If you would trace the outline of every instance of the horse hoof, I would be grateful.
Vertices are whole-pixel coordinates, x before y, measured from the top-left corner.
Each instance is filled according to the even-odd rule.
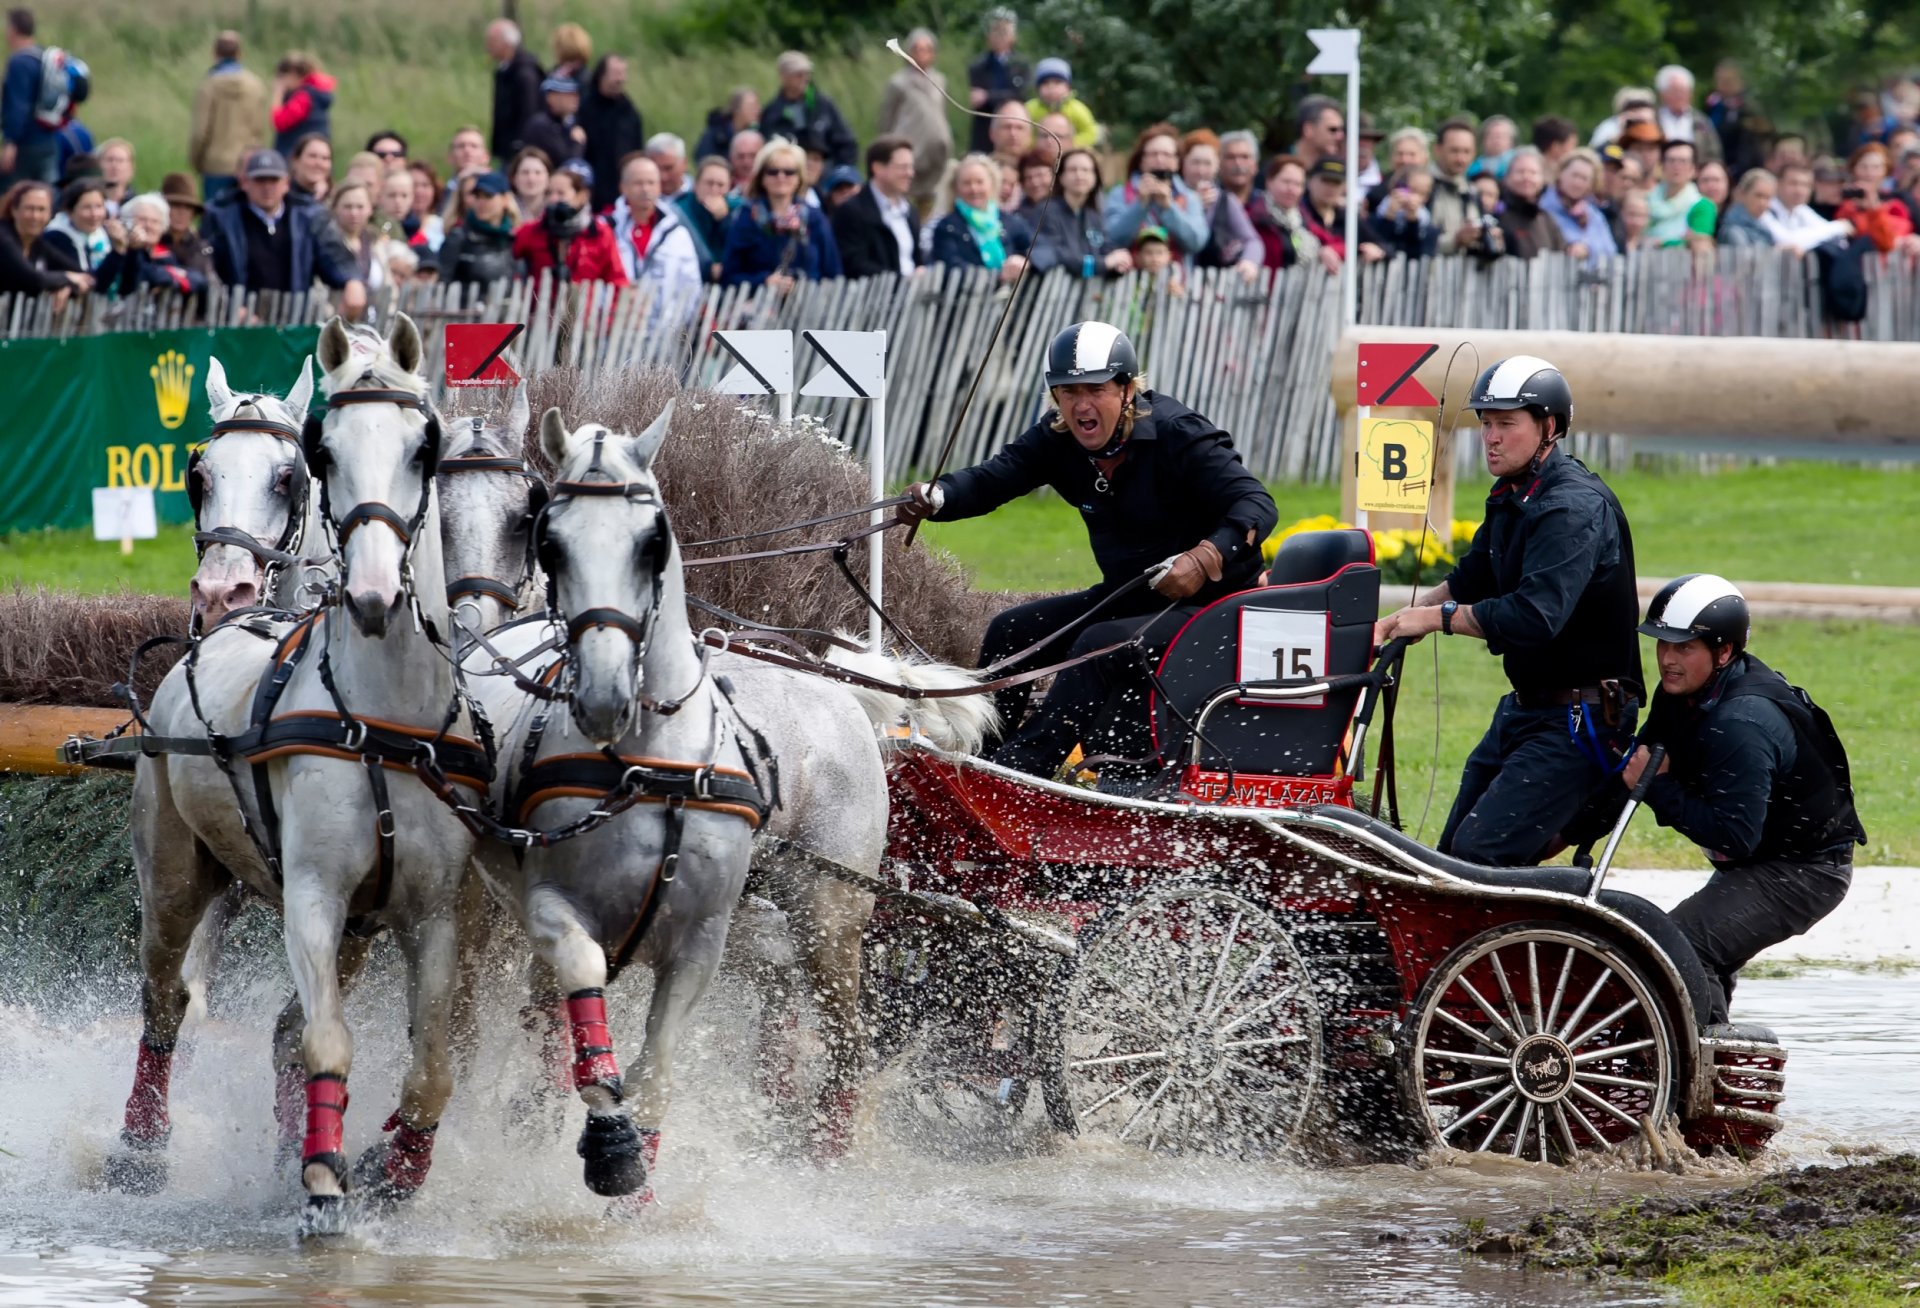
[[[585,1161],[584,1182],[593,1193],[607,1197],[632,1195],[645,1185],[647,1174],[640,1133],[625,1113],[612,1114],[589,1114],[577,1151]]]
[[[122,1135],[122,1146],[107,1155],[104,1166],[104,1183],[113,1190],[137,1196],[152,1196],[164,1188],[168,1177],[168,1162],[164,1152],[166,1141],[144,1142]]]
[[[354,1199],[373,1211],[383,1215],[389,1213],[416,1194],[418,1189],[397,1184],[390,1175],[388,1162],[389,1146],[385,1141],[365,1149],[352,1167],[350,1177],[350,1191]]]
[[[302,1211],[298,1231],[301,1240],[336,1238],[347,1234],[349,1226],[348,1200],[345,1195],[308,1194]]]
[[[625,1224],[640,1221],[656,1208],[656,1200],[652,1186],[646,1186],[640,1191],[615,1198],[607,1205],[603,1220],[609,1223]]]

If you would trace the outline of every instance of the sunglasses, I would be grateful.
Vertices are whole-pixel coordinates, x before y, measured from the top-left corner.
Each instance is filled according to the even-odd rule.
[[[778,168],[770,167],[762,170],[762,177],[795,177],[799,175],[798,170],[791,168]]]
[[[374,151],[377,157],[384,159],[396,159],[405,157],[405,153],[403,150],[393,149],[391,150],[382,150]]]

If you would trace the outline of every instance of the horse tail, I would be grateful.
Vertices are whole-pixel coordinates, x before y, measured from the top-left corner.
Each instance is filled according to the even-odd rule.
[[[913,698],[870,687],[851,685],[850,689],[873,724],[883,729],[903,723],[944,751],[965,754],[978,753],[989,734],[999,727],[999,714],[990,695],[978,694],[932,699]],[[835,647],[829,653],[827,662],[876,680],[921,689],[947,689],[972,686],[978,679],[972,671],[944,663],[870,652],[855,652]]]

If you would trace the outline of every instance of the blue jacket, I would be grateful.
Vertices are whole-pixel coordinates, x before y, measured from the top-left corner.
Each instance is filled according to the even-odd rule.
[[[1165,229],[1176,257],[1189,260],[1206,247],[1211,237],[1210,223],[1199,196],[1177,175],[1170,180],[1175,202],[1167,206],[1143,203],[1134,193],[1139,179],[1137,173],[1131,181],[1111,187],[1102,206],[1105,216],[1108,248],[1131,248],[1143,227],[1158,226]]]
[[[963,216],[956,211],[950,211],[937,222],[933,230],[929,265],[948,265],[968,267],[984,267],[984,262],[971,228]],[[1027,255],[1033,240],[1033,230],[1018,213],[1003,210],[1001,216],[1003,227],[1002,243],[1007,256]]]
[[[291,264],[289,285],[295,294],[307,290],[316,279],[337,290],[360,276],[345,248],[331,236],[331,223],[326,211],[316,204],[301,202],[289,195],[284,205],[284,221],[289,222]],[[247,245],[242,206],[247,203],[244,194],[238,192],[206,209],[201,230],[212,246],[215,271],[222,282],[235,287],[247,287]]]
[[[55,135],[35,120],[34,111],[41,83],[42,49],[36,45],[17,51],[8,59],[3,83],[0,87],[0,138],[29,150],[43,147],[48,139]]]
[[[737,209],[727,225],[720,281],[722,285],[748,284],[759,285],[785,265],[784,271],[792,277],[818,280],[839,279],[844,273],[830,224],[822,211],[802,202],[796,202],[805,222],[805,239],[799,239],[768,229],[758,218],[766,212],[762,202],[750,202]],[[790,242],[794,247],[790,258],[786,256]]]
[[[1552,216],[1569,244],[1582,243],[1588,247],[1587,267],[1596,266],[1601,260],[1615,257],[1619,251],[1606,216],[1597,202],[1590,196],[1586,202],[1584,223],[1568,213],[1558,191],[1550,185],[1540,197],[1540,208]]]

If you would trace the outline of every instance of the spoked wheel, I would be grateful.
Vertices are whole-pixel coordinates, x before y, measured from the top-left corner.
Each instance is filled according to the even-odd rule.
[[[1066,983],[1055,1052],[1059,1071],[1045,1088],[1055,1126],[1173,1153],[1267,1152],[1284,1146],[1303,1120],[1318,1086],[1322,1068],[1321,1014],[1306,968],[1280,920],[1250,898],[1215,886],[1175,882],[1115,909],[1081,937],[1082,951]]]
[[[1521,1158],[1567,1162],[1583,1151],[1607,1149],[1637,1134],[1645,1117],[1660,1125],[1671,1098],[1675,1059],[1668,1024],[1640,967],[1608,943],[1583,931],[1545,925],[1518,925],[1487,932],[1457,949],[1428,980],[1417,1002],[1409,1086],[1434,1142],[1469,1151],[1495,1151]]]
[[[1043,1125],[1028,1119],[1032,1080],[1021,1068],[994,1064],[1015,1062],[1014,1054],[979,1050],[977,1044],[983,1032],[929,1031],[909,1043],[888,1066],[893,1075],[882,1103],[891,1129],[922,1150],[953,1157],[1024,1153],[1046,1137]]]

